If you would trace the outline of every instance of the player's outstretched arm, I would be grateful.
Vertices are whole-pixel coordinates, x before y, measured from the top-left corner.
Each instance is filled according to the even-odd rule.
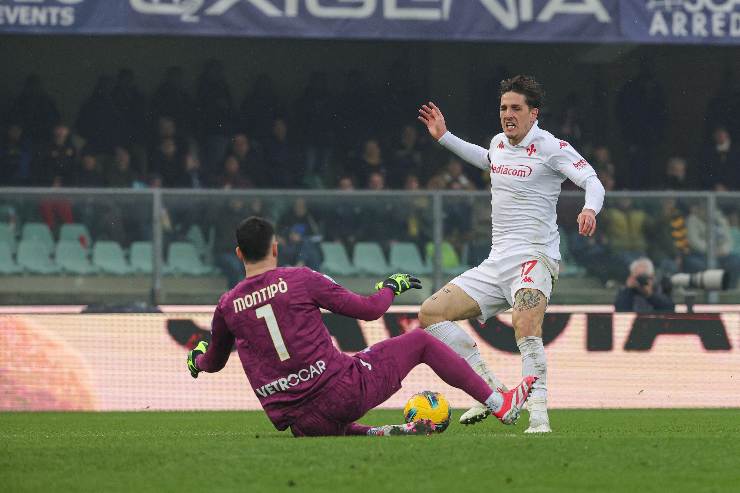
[[[212,322],[211,335],[211,342],[202,341],[192,350],[188,354],[187,365],[192,377],[197,378],[199,372],[204,371],[209,373],[220,371],[225,365],[228,360],[235,341],[233,333],[228,330],[225,320],[221,312],[219,307],[216,308]]]
[[[446,123],[443,114],[431,100],[428,104],[423,104],[419,110],[418,120],[425,124],[430,135],[442,145],[465,161],[481,169],[487,169],[490,163],[488,157],[488,151],[482,147],[467,142],[457,137],[447,130]]]

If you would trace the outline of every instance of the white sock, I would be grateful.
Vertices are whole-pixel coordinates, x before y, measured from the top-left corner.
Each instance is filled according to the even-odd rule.
[[[502,389],[504,392],[508,390],[504,384],[489,370],[485,362],[482,358],[479,350],[473,338],[458,325],[450,321],[444,321],[428,326],[425,330],[436,338],[450,347],[468,363],[474,370],[478,374],[487,382],[492,389]]]
[[[547,364],[543,342],[541,337],[528,336],[520,338],[517,342],[522,358],[522,376],[536,375],[538,379],[534,384],[527,405],[530,412],[530,421],[548,421],[547,412]]]
[[[503,397],[500,391],[494,389],[494,391],[485,402],[486,406],[490,409],[493,414],[499,411],[504,402]]]

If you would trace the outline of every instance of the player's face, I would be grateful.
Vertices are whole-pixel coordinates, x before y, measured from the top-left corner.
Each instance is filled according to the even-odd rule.
[[[500,116],[502,128],[507,138],[514,146],[522,141],[536,121],[539,110],[536,108],[531,108],[527,105],[525,95],[514,92],[506,92],[501,96],[500,111]]]

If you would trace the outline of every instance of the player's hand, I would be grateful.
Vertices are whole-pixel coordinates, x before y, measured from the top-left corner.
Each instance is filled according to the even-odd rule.
[[[410,289],[421,289],[422,285],[419,279],[408,274],[400,273],[392,275],[384,281],[379,282],[375,285],[375,289],[379,290],[385,287],[389,288],[393,291],[395,295],[399,295],[404,292]]]
[[[207,350],[208,346],[208,342],[204,341],[200,341],[196,347],[188,353],[187,362],[187,366],[189,370],[192,377],[197,379],[198,374],[201,370],[197,367],[196,362],[196,357],[201,354],[204,354]]]
[[[418,120],[425,124],[430,134],[435,140],[439,140],[447,131],[445,120],[443,115],[437,106],[432,101],[427,104],[423,104],[419,110]]]
[[[583,209],[581,213],[577,216],[577,221],[579,229],[579,234],[586,236],[592,236],[596,230],[596,215],[594,210],[588,209]]]

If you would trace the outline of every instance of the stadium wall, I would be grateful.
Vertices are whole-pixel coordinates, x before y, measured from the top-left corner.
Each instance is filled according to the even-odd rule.
[[[86,410],[97,411],[260,409],[235,354],[221,373],[192,380],[185,367],[186,352],[201,338],[207,337],[212,307],[162,307],[163,314],[80,314],[81,307],[49,308],[4,308],[0,314],[0,411]],[[545,320],[544,336],[549,362],[550,403],[553,408],[631,408],[740,407],[740,394],[735,390],[740,373],[740,305],[696,307],[709,313],[653,315],[615,314],[610,306],[552,306]],[[386,338],[417,327],[418,306],[396,306],[379,321],[361,322],[328,313],[324,317],[338,347],[351,354]],[[511,330],[511,314],[503,314],[483,324],[473,320],[460,323],[478,342],[481,352],[505,383],[512,384],[519,380],[520,360]],[[435,389],[447,395],[455,407],[465,407],[473,401],[462,392],[447,386],[424,365],[414,370],[404,382],[404,389],[382,405],[388,408],[400,408],[411,393],[425,389]]]

